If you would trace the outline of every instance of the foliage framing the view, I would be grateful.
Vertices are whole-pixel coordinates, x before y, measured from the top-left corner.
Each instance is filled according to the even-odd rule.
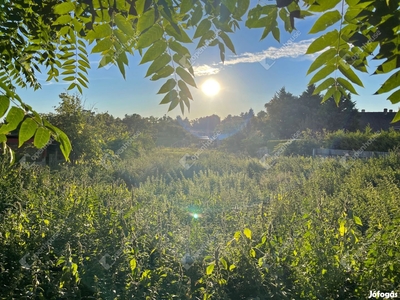
[[[87,88],[89,63],[87,47],[93,44],[92,53],[101,53],[100,68],[112,63],[118,66],[121,73],[125,78],[125,68],[128,64],[127,54],[138,52],[142,57],[141,64],[150,63],[146,77],[153,81],[165,80],[157,94],[166,94],[160,104],[169,104],[169,111],[177,107],[190,109],[190,102],[193,98],[188,86],[196,87],[193,69],[189,62],[191,52],[182,44],[197,43],[197,48],[207,45],[219,47],[221,60],[224,62],[226,47],[235,54],[235,47],[228,35],[239,28],[239,23],[247,12],[246,24],[247,28],[264,28],[261,40],[271,33],[276,40],[280,41],[279,17],[283,22],[285,31],[292,32],[295,28],[294,18],[302,18],[318,13],[322,13],[309,32],[314,34],[325,30],[330,26],[340,22],[340,28],[328,32],[317,38],[308,48],[307,55],[323,51],[310,67],[308,73],[316,71],[309,84],[325,80],[317,86],[315,93],[326,91],[323,101],[333,97],[337,104],[343,94],[347,98],[347,92],[356,93],[352,83],[363,86],[362,82],[352,69],[367,73],[367,58],[376,49],[380,49],[374,59],[385,59],[377,68],[374,74],[385,74],[395,71],[375,94],[394,92],[387,98],[394,104],[400,102],[399,78],[400,74],[399,5],[397,0],[374,1],[360,0],[302,0],[277,0],[274,4],[250,6],[250,0],[185,0],[181,1],[163,0],[97,0],[93,1],[81,0],[56,1],[52,0],[34,1],[2,1],[0,3],[0,26],[2,34],[0,41],[0,117],[5,116],[6,123],[0,127],[0,142],[12,152],[6,145],[6,133],[19,128],[20,145],[34,136],[36,148],[44,147],[52,135],[60,143],[63,154],[67,158],[71,150],[71,145],[66,135],[39,115],[16,94],[15,87],[30,87],[35,90],[41,87],[35,73],[47,69],[48,81],[61,79],[70,83],[68,90],[76,88],[82,94],[82,88]],[[195,30],[193,39],[185,32]],[[400,111],[393,120],[400,120]],[[334,9],[341,3],[341,11]]]

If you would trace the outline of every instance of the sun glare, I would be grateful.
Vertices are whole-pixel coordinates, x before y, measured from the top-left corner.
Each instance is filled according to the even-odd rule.
[[[208,79],[208,80],[204,82],[201,88],[204,94],[205,94],[208,96],[214,96],[218,94],[220,90],[220,86],[218,82],[216,80],[212,79]]]

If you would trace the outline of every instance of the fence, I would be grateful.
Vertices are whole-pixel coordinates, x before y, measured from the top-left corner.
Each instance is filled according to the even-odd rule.
[[[346,156],[362,158],[367,158],[383,156],[389,155],[389,152],[368,151],[357,151],[347,150],[327,149],[313,149],[313,157],[318,156],[325,157]]]

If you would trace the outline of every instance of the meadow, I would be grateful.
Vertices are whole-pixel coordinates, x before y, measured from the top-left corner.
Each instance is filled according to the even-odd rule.
[[[19,165],[11,165],[5,160],[0,163],[0,283],[0,299],[272,299],[366,299],[371,291],[400,292],[400,252],[398,239],[400,232],[400,156],[393,152],[387,157],[351,161],[346,164],[335,158],[279,157],[269,169],[265,169],[256,158],[209,149],[201,154],[189,169],[182,167],[178,160],[186,153],[194,153],[196,149],[155,148],[144,152],[134,159],[112,161],[108,166],[82,162],[53,169],[37,167],[26,170]]]

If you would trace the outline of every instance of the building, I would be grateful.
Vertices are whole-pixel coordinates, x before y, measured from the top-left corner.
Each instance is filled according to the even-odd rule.
[[[7,145],[16,153],[16,157],[17,161],[31,165],[48,165],[52,166],[64,161],[65,161],[64,157],[60,149],[59,143],[51,138],[47,144],[43,148],[39,149],[33,146],[34,138],[32,138],[25,142],[21,148],[18,147],[19,141],[18,129],[13,131],[6,135],[7,139]]]
[[[389,110],[385,108],[382,112],[365,112],[365,109],[361,110],[360,115],[359,122],[359,126],[363,129],[369,125],[373,131],[387,130],[391,127],[396,130],[400,130],[400,121],[393,124],[390,123],[394,118],[396,114],[392,109]]]

